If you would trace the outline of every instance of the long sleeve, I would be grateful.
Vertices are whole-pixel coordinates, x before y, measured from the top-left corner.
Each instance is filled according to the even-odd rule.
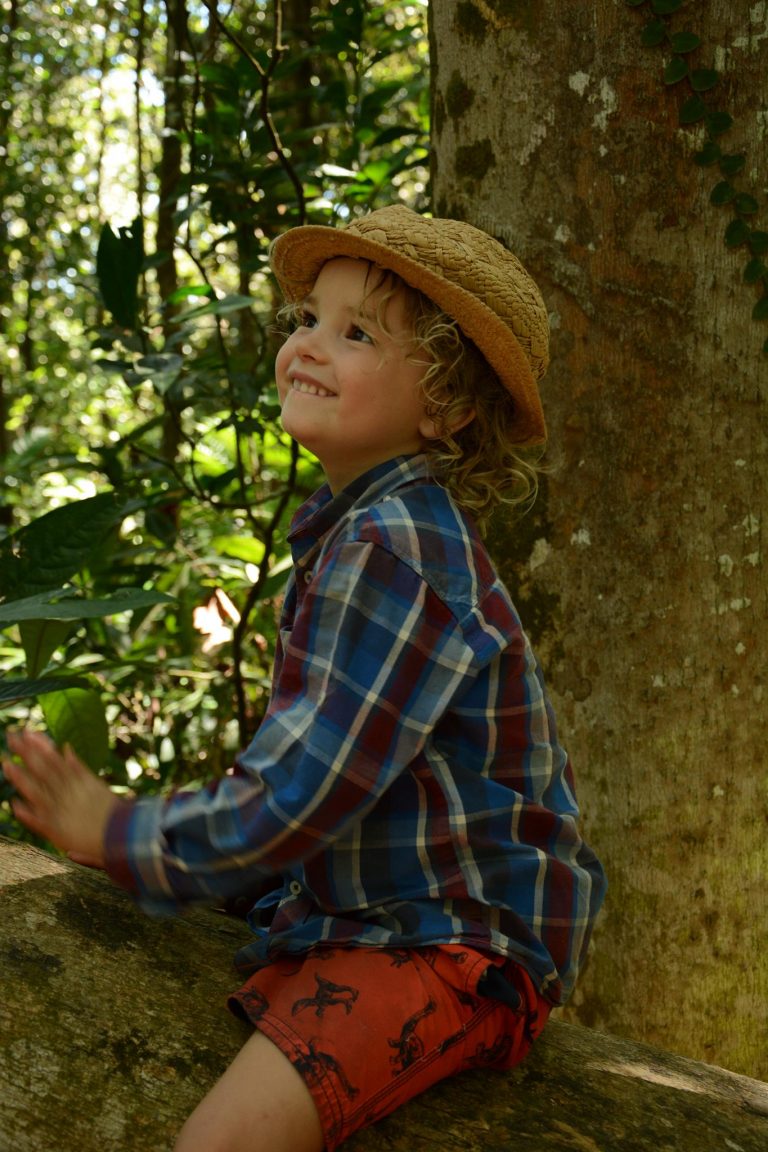
[[[411,568],[375,544],[358,542],[336,549],[305,591],[292,629],[283,636],[279,673],[268,714],[240,762],[240,771],[197,793],[180,793],[166,801],[143,798],[117,816],[108,833],[108,870],[115,880],[130,888],[148,910],[171,910],[180,902],[230,897],[259,876],[285,871],[323,851],[363,819],[401,771],[417,756],[477,658],[453,615]]]
[[[571,764],[561,744],[539,666],[512,603],[471,523],[417,462],[405,460],[382,468],[342,498],[317,497],[295,519],[291,537],[294,567],[284,603],[270,704],[262,724],[230,775],[201,791],[122,805],[109,825],[106,848],[108,872],[150,912],[174,912],[187,902],[219,900],[271,890],[251,915],[256,939],[237,956],[242,969],[264,963],[279,951],[301,952],[325,942],[354,946],[399,947],[461,941],[519,960],[554,1004],[565,1001],[583,959],[605,888],[603,869],[580,833]]]

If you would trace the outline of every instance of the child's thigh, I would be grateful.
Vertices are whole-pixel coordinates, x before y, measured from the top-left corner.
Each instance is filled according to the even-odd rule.
[[[288,1057],[314,1099],[328,1151],[334,1149],[353,1132],[377,1120],[439,1080],[470,1067],[507,1067],[523,1057],[529,1046],[526,1009],[516,1012],[477,993],[477,983],[491,961],[470,949],[457,946],[437,946],[409,951],[322,947],[304,956],[280,959],[255,974],[233,998],[233,1008],[242,1013]]]
[[[255,1032],[221,1078],[193,1112],[178,1137],[174,1152],[299,1152],[322,1152],[324,1139],[315,1103],[302,1078],[284,1054],[263,1033]]]

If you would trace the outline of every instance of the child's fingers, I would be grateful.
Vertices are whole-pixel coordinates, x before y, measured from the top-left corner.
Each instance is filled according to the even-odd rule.
[[[25,803],[18,800],[14,800],[11,805],[14,817],[22,823],[32,832],[44,838],[49,838],[52,830],[52,825],[50,820],[40,819],[34,810]]]
[[[103,870],[105,866],[102,858],[89,854],[84,854],[74,851],[70,851],[66,853],[70,860],[75,863],[92,869]]]
[[[41,799],[42,790],[34,775],[30,775],[25,768],[12,761],[8,760],[3,762],[3,772],[6,779],[20,796],[33,805]]]
[[[61,760],[61,755],[55,744],[45,734],[29,730],[18,732],[9,733],[7,740],[9,750],[23,761],[27,770],[35,774],[54,772]]]

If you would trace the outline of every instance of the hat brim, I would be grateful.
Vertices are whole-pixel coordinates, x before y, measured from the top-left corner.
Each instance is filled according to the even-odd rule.
[[[516,404],[515,425],[520,445],[542,444],[546,439],[546,427],[537,385],[526,354],[509,327],[483,302],[461,287],[407,256],[385,245],[341,228],[318,225],[308,225],[290,229],[275,240],[271,249],[271,266],[286,299],[291,302],[299,301],[310,294],[322,266],[330,259],[344,257],[366,260],[380,268],[394,272],[405,282],[428,297],[453,319],[486,359]]]

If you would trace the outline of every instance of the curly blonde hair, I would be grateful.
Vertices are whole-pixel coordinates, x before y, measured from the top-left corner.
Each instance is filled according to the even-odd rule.
[[[376,302],[376,320],[386,332],[385,318],[389,299],[402,292],[406,318],[414,332],[415,351],[408,357],[411,362],[424,365],[425,371],[421,384],[427,415],[435,423],[439,436],[425,441],[424,447],[434,478],[451,493],[457,504],[472,514],[482,529],[499,505],[526,510],[535,502],[543,448],[520,446],[514,401],[476,346],[461,332],[460,325],[431,300],[392,272],[384,271],[368,293],[382,291]]]
[[[519,445],[514,401],[475,345],[461,332],[460,325],[428,298],[392,272],[369,264],[370,273],[377,273],[367,282],[366,295],[360,306],[375,295],[375,322],[389,337],[394,335],[385,323],[389,302],[397,295],[403,300],[405,318],[413,333],[413,351],[407,356],[410,362],[425,368],[421,386],[427,417],[433,421],[439,434],[423,443],[434,479],[449,492],[459,506],[471,514],[482,530],[493,512],[501,505],[527,510],[536,498],[543,448]],[[286,304],[278,314],[278,321],[295,321],[301,313],[301,301]]]

